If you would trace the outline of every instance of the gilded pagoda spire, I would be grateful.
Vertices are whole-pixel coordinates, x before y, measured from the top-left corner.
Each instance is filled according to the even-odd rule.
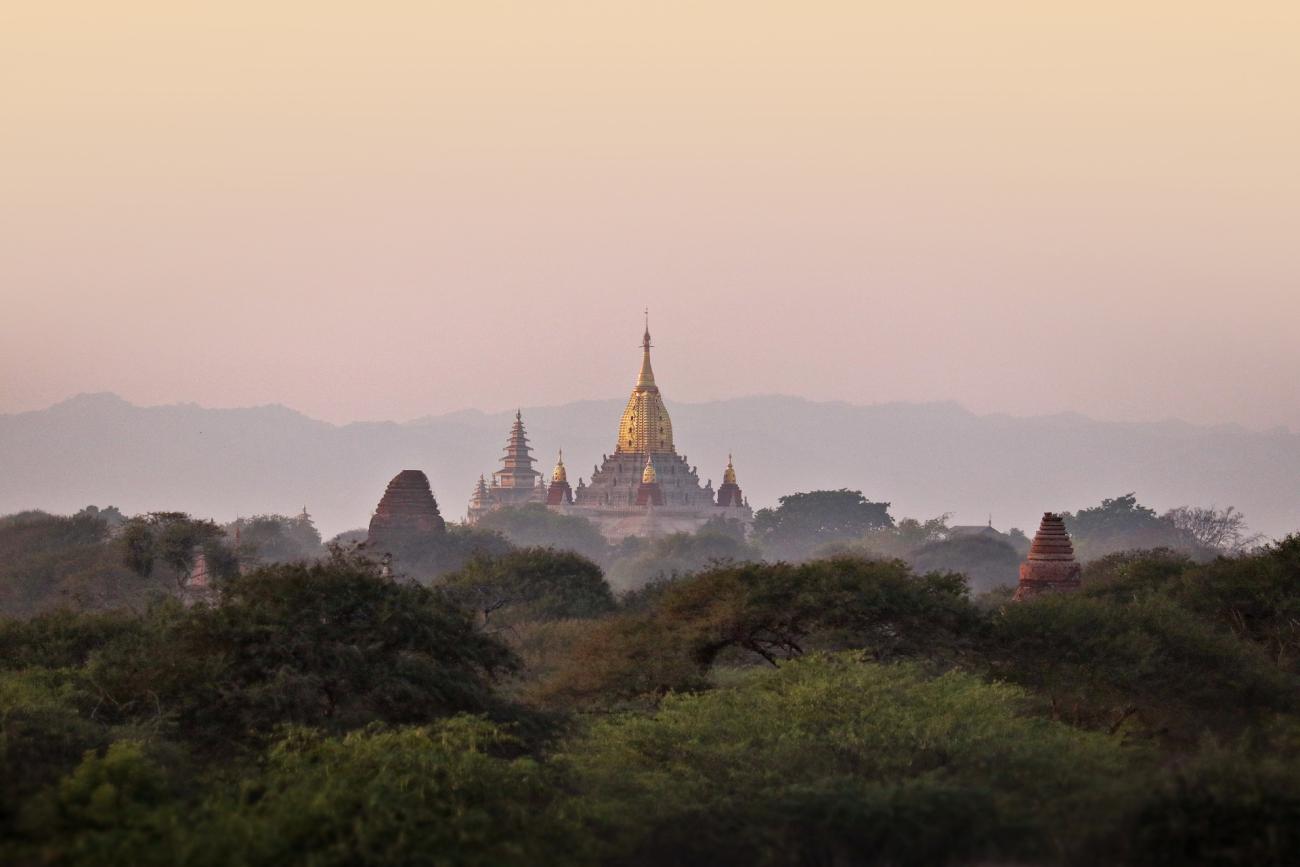
[[[567,482],[567,472],[563,462],[562,448],[559,452],[557,462],[552,474],[552,481],[559,482]]]
[[[723,478],[723,484],[737,484],[737,479],[734,467],[731,453],[728,454],[728,463],[724,471]]]
[[[643,357],[639,375],[620,422],[619,434],[615,454],[638,454],[642,453],[675,454],[671,422],[655,381],[650,359],[651,337],[648,328],[648,312],[647,322],[642,341]]]
[[[650,357],[650,350],[652,346],[650,333],[648,327],[648,309],[647,311],[647,319],[642,343],[643,357],[641,368],[636,385],[636,389],[647,388],[656,388]]]

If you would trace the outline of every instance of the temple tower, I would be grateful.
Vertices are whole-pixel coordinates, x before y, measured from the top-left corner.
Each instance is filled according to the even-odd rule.
[[[468,523],[474,523],[491,509],[491,503],[485,477],[481,473],[471,497],[467,517]]]
[[[738,486],[736,473],[733,464],[732,457],[729,453],[727,466],[724,471],[722,484],[717,493],[717,505],[723,507],[743,507],[744,502],[741,490]]]
[[[418,470],[404,470],[391,480],[370,522],[366,548],[375,551],[389,551],[445,533],[445,522],[441,517],[426,474]]]
[[[1059,592],[1076,590],[1080,585],[1081,566],[1075,559],[1071,540],[1060,515],[1049,512],[1044,514],[1039,528],[1033,540],[1027,560],[1020,566],[1019,585],[1013,597],[1013,601],[1021,601],[1043,592]]]
[[[494,484],[505,489],[520,489],[529,490],[536,486],[539,473],[532,468],[534,463],[522,419],[521,412],[517,410],[505,449],[505,455],[501,459],[504,468],[493,472]]]
[[[570,505],[574,502],[573,494],[567,479],[567,471],[563,462],[563,454],[560,450],[555,468],[552,473],[552,479],[547,494],[546,502],[548,506]]]
[[[675,454],[672,424],[655,381],[650,359],[651,339],[647,323],[642,342],[643,356],[641,368],[637,381],[621,418],[615,454]]]

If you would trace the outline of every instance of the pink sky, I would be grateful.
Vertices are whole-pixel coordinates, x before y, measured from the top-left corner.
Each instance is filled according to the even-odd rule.
[[[1293,2],[959,3],[220,3],[6,3],[0,22],[0,413],[39,408],[81,391],[112,390],[137,403],[192,401],[218,406],[281,402],[324,419],[409,418],[469,406],[490,409],[624,395],[636,376],[642,307],[651,307],[658,379],[671,399],[698,400],[770,392],[858,402],[955,399],[975,410],[1033,414],[1072,409],[1105,419],[1180,418],[1300,429],[1300,109],[1300,5]]]

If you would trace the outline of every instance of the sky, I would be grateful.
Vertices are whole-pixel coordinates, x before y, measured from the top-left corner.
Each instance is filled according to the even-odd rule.
[[[487,410],[623,396],[636,379],[643,308],[649,307],[659,385],[678,402],[770,393],[859,402],[955,400],[976,411],[1028,415],[1072,411],[1112,420],[1168,419],[1300,429],[1300,109],[1300,3],[1274,2],[662,2],[58,2],[0,4],[0,413],[41,408],[80,392],[113,391],[136,403],[285,404],[325,420],[408,419],[472,406]]]

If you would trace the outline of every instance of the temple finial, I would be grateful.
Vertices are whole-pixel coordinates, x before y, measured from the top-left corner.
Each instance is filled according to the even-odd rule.
[[[646,310],[646,329],[643,336],[642,346],[643,348],[643,359],[641,371],[638,377],[637,386],[642,387],[654,386],[655,384],[653,373],[650,360],[650,350],[652,346],[650,334],[648,328],[648,307]]]
[[[647,451],[646,458],[646,462],[643,470],[642,479],[642,484],[653,484],[657,481],[657,476],[652,459],[651,454]]]

